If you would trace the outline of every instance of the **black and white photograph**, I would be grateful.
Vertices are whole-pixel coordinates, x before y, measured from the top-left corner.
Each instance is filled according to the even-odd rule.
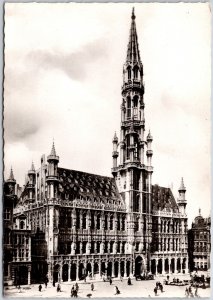
[[[211,149],[210,145],[211,125],[211,6],[210,2],[178,3],[112,3],[43,3],[39,2],[13,3],[5,2],[4,7],[4,22],[3,117],[3,161],[4,167],[3,190],[3,234],[2,251],[3,277],[2,281],[4,297],[17,298],[138,298],[210,298],[211,264]]]

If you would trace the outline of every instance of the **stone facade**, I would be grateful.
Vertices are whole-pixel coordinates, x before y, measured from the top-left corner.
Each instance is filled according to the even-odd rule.
[[[57,156],[54,143],[50,155],[46,158],[42,155],[40,168],[36,171],[33,164],[28,172],[27,181],[13,213],[15,219],[19,220],[25,218],[27,227],[31,233],[31,245],[36,245],[31,251],[32,257],[28,256],[28,260],[31,264],[31,277],[28,282],[37,280],[35,268],[40,269],[40,279],[47,275],[49,280],[60,281],[80,280],[87,276],[98,278],[105,276],[119,277],[134,276],[149,272],[162,274],[167,273],[188,272],[187,235],[187,222],[185,194],[186,190],[182,179],[177,203],[170,189],[152,184],[152,136],[150,132],[145,138],[145,132],[143,66],[140,57],[135,20],[135,15],[133,10],[131,20],[131,28],[126,60],[123,70],[123,77],[121,115],[120,143],[115,133],[113,140],[113,160],[112,177],[106,177],[59,167],[59,156]],[[40,250],[41,260],[37,259]],[[40,249],[35,253],[36,246]]]
[[[199,209],[199,214],[194,220],[194,222],[192,222],[192,228],[190,229],[188,234],[189,238],[189,253],[190,271],[199,270],[210,270],[210,265],[211,243],[211,219],[210,217],[206,218],[201,217],[201,212]]]

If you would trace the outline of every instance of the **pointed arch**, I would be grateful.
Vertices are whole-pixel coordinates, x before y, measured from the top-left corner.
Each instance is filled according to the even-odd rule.
[[[128,80],[131,80],[131,66],[128,66],[127,69]]]
[[[138,72],[139,74],[138,70],[139,72],[139,68],[136,64],[133,69],[133,73],[134,79],[136,79],[137,81],[138,77]]]

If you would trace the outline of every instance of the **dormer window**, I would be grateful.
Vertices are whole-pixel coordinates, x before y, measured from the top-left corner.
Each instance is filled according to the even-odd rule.
[[[24,229],[24,221],[21,221],[20,224],[20,229]]]

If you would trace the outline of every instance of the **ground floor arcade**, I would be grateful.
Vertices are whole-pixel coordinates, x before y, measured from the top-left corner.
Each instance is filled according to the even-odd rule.
[[[188,261],[187,257],[152,258],[148,261],[145,255],[136,255],[127,254],[123,255],[115,255],[117,256],[102,255],[71,257],[56,257],[50,262],[48,270],[48,276],[50,280],[57,282],[75,281],[82,280],[86,277],[93,279],[99,279],[103,277],[111,277],[115,278],[142,275],[149,272],[156,275],[163,274],[161,275],[167,274],[188,273]]]

